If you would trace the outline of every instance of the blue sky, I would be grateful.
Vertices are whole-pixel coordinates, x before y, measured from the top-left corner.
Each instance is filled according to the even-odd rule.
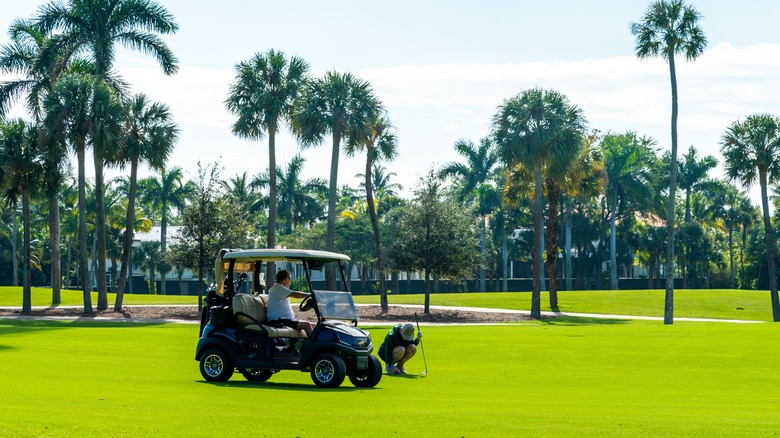
[[[224,0],[217,2],[170,0],[160,2],[175,16],[181,31],[164,38],[180,60],[181,72],[166,78],[151,58],[132,52],[121,52],[117,68],[134,90],[170,105],[182,134],[172,161],[194,176],[197,162],[221,162],[225,179],[246,171],[253,175],[267,168],[266,144],[237,139],[229,130],[232,118],[223,105],[236,63],[272,48],[307,59],[315,75],[328,70],[349,71],[372,83],[398,130],[399,158],[385,165],[398,174],[395,179],[410,190],[429,168],[459,159],[451,147],[459,137],[477,141],[490,132],[490,119],[503,100],[533,86],[556,89],[582,108],[591,128],[605,132],[631,130],[657,139],[659,149],[669,150],[670,91],[667,67],[660,61],[639,61],[633,56],[634,42],[628,25],[640,19],[649,1],[398,1],[394,2],[316,1],[285,2]],[[702,26],[711,43],[703,56],[695,63],[679,65],[680,118],[679,133],[681,154],[692,144],[702,153],[720,158],[718,140],[725,127],[734,120],[756,112],[780,113],[775,97],[780,95],[780,34],[775,30],[780,4],[756,0],[741,1],[701,1],[692,3],[703,15]],[[305,176],[329,177],[329,143],[301,152],[307,160]],[[7,29],[12,18],[32,16],[42,1],[1,1],[0,28]],[[363,171],[363,157],[341,159],[338,184],[358,185],[354,174]],[[278,139],[278,159],[283,165],[300,151],[289,134]],[[3,32],[0,43],[9,41]]]

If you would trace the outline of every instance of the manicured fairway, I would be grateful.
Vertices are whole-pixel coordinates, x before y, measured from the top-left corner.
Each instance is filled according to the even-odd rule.
[[[731,319],[770,321],[772,317],[769,291],[711,289],[707,290],[675,290],[675,317]],[[559,310],[563,312],[611,314],[620,315],[663,316],[664,290],[627,290],[623,291],[589,291],[559,292]],[[431,294],[431,305],[478,307],[523,310],[530,310],[531,293],[527,292],[510,292],[506,293],[481,293]],[[177,304],[197,304],[197,297],[172,295],[135,295],[127,294],[124,298],[124,305]],[[21,287],[0,287],[0,306],[21,306]],[[390,294],[389,299],[390,304],[423,304],[424,294]],[[32,301],[34,306],[48,306],[51,302],[51,289],[33,288]],[[83,305],[81,291],[65,290],[62,294],[62,305]],[[356,303],[379,304],[379,296],[364,296],[358,295],[354,297]],[[549,311],[549,295],[545,291],[541,295],[542,311]],[[113,306],[116,294],[108,294],[109,304]],[[97,293],[92,293],[93,306],[97,305]]]
[[[448,326],[424,327],[429,373],[427,378],[384,377],[376,389],[360,391],[348,383],[336,390],[316,389],[307,374],[289,371],[277,374],[266,384],[248,383],[239,374],[226,384],[204,383],[193,358],[197,325],[144,325],[0,320],[0,356],[6,368],[0,389],[0,436],[451,436],[606,436],[611,435],[772,436],[780,427],[780,375],[777,371],[780,332],[775,324],[678,323],[670,327],[653,322],[576,319],[491,326]],[[409,364],[409,371],[417,374],[423,370],[422,357]],[[381,339],[388,327],[370,327],[375,342]]]
[[[714,289],[705,290],[675,290],[675,317],[733,319],[771,321],[772,317],[769,291]],[[662,317],[664,304],[664,290],[625,290],[623,291],[588,291],[558,292],[559,310],[563,312],[653,316]],[[480,307],[522,310],[530,310],[532,295],[528,292],[509,292],[507,293],[461,293],[431,294],[431,305]],[[424,294],[404,295],[391,295],[389,297],[390,304],[423,304]],[[355,296],[355,301],[359,303],[379,304],[379,296]],[[544,291],[541,295],[542,311],[550,311],[548,293]]]

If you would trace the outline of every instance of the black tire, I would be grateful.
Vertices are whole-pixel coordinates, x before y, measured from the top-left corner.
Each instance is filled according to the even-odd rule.
[[[240,368],[239,370],[246,380],[252,382],[265,382],[270,379],[274,372],[270,370],[258,369],[246,369]]]
[[[369,356],[368,366],[366,370],[356,371],[349,375],[349,379],[355,387],[368,388],[372,388],[378,384],[382,377],[382,368],[379,359],[372,355]]]
[[[204,379],[211,382],[227,382],[234,373],[234,368],[231,359],[223,350],[216,348],[207,350],[201,357],[200,362],[200,370]]]
[[[342,358],[333,354],[326,353],[317,357],[312,363],[310,374],[313,381],[319,388],[335,388],[341,385],[346,376],[346,366]]]

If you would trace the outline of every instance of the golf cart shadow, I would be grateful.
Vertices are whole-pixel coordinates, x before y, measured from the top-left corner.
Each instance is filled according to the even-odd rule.
[[[409,379],[411,380],[422,379],[426,377],[420,374],[402,374],[400,375],[388,375],[388,377],[397,378]]]
[[[315,392],[319,393],[324,392],[363,391],[367,389],[374,390],[382,389],[377,387],[369,388],[350,387],[344,386],[337,388],[323,388],[313,387],[307,384],[276,382],[266,381],[268,382],[253,382],[240,380],[224,382],[225,383],[210,382],[203,380],[198,380],[197,383],[206,384],[210,386],[215,386],[246,389],[255,389],[260,388],[270,390],[295,391],[308,392]]]

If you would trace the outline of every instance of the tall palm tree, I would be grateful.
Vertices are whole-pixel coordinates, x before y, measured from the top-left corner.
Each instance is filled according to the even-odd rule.
[[[45,93],[50,92],[53,84],[61,72],[52,65],[43,64],[39,56],[45,45],[50,44],[50,39],[29,20],[15,20],[10,26],[11,43],[0,48],[0,71],[17,76],[19,78],[0,83],[0,115],[4,114],[17,99],[26,93],[26,107],[37,122],[42,116],[42,103]],[[65,179],[67,158],[65,150],[55,143],[41,144],[44,161],[44,175],[41,188],[43,193],[49,200],[49,225],[51,260],[52,305],[60,304],[61,276],[60,219],[59,214],[59,193]]]
[[[542,262],[541,245],[542,223],[543,169],[546,164],[574,159],[579,148],[585,121],[580,108],[570,103],[565,96],[553,90],[535,88],[524,91],[512,98],[504,101],[493,118],[493,135],[497,145],[501,159],[510,167],[520,165],[533,172],[534,190],[534,229],[532,254],[533,270],[532,302],[531,317],[537,319],[541,317],[541,280]]]
[[[152,0],[68,0],[66,5],[58,1],[53,1],[39,8],[37,17],[32,22],[46,34],[53,33],[52,44],[42,53],[43,59],[56,58],[61,63],[68,63],[73,55],[87,53],[94,63],[97,77],[107,80],[116,60],[116,44],[148,54],[155,58],[167,76],[178,72],[177,58],[157,34],[173,34],[178,30],[178,26],[174,21],[174,17],[163,6]]]
[[[697,156],[697,151],[694,146],[690,146],[687,154],[683,154],[683,159],[678,163],[679,167],[678,174],[679,178],[678,184],[680,188],[685,191],[685,223],[690,222],[691,218],[691,195],[697,191],[706,189],[712,187],[712,181],[707,178],[708,172],[717,167],[718,162],[715,157],[710,155],[699,158]]]
[[[758,180],[760,187],[765,235],[765,243],[773,318],[774,322],[780,322],[780,303],[778,293],[774,259],[775,255],[775,246],[774,233],[770,219],[767,187],[780,179],[780,118],[770,114],[756,114],[746,117],[744,121],[736,121],[729,125],[721,139],[721,151],[724,157],[724,166],[728,178],[733,181],[738,181],[745,187],[750,187]]]
[[[618,289],[617,267],[616,224],[618,215],[626,216],[633,213],[636,208],[641,209],[652,196],[652,175],[649,158],[653,155],[651,147],[655,142],[646,138],[639,138],[633,131],[622,134],[606,134],[602,140],[601,145],[607,179],[607,204],[610,210],[610,287],[614,290]]]
[[[67,5],[53,1],[39,8],[37,16],[32,23],[46,34],[52,34],[51,44],[47,44],[41,54],[41,58],[47,63],[66,66],[76,55],[87,54],[94,65],[94,75],[103,81],[110,82],[121,92],[120,82],[112,81],[112,71],[116,58],[116,44],[150,54],[159,62],[165,74],[170,75],[179,71],[176,58],[167,46],[157,35],[175,33],[178,29],[172,15],[162,6],[151,0],[69,0]],[[104,130],[96,135],[92,142],[94,158],[97,195],[97,206],[98,270],[98,310],[107,309],[106,271],[105,212],[103,193],[103,168],[106,157],[117,149],[116,140],[109,130]]]
[[[47,95],[44,105],[45,109],[45,124],[48,135],[60,144],[68,146],[76,152],[78,164],[79,206],[79,255],[85,314],[93,313],[92,307],[87,260],[87,250],[85,153],[87,142],[100,142],[102,133],[111,130],[107,125],[117,122],[116,117],[121,110],[121,103],[113,90],[102,80],[84,74],[70,73],[63,76],[56,84],[51,94]]]
[[[167,225],[174,210],[179,213],[183,211],[187,202],[194,193],[195,187],[192,181],[185,182],[182,167],[176,166],[169,170],[165,168],[160,169],[160,177],[152,176],[139,181],[139,188],[144,204],[159,212],[160,216],[161,238],[161,250],[167,247]]]
[[[682,159],[678,163],[678,185],[685,193],[685,210],[684,223],[688,225],[691,221],[691,197],[699,191],[713,188],[713,181],[707,178],[708,172],[716,167],[718,163],[716,158],[712,156],[706,156],[699,159],[695,147],[690,146],[688,153],[683,155]],[[681,257],[681,270],[683,274],[683,287],[687,289],[687,278],[686,271],[687,261],[691,256],[691,248],[687,245],[683,244],[681,250],[683,257]]]
[[[450,162],[444,165],[440,172],[442,176],[453,176],[459,181],[458,198],[460,202],[467,202],[476,204],[475,212],[478,214],[480,227],[481,262],[479,268],[479,292],[486,292],[484,267],[486,246],[486,224],[489,216],[498,205],[500,196],[494,181],[496,169],[499,165],[499,158],[491,139],[486,137],[481,139],[478,147],[470,140],[460,139],[455,142],[454,147],[457,153],[466,159],[466,163]]]
[[[631,31],[636,39],[635,53],[638,58],[642,59],[659,56],[669,64],[672,97],[670,185],[667,209],[667,231],[666,288],[664,312],[664,324],[673,324],[674,299],[674,212],[676,191],[678,137],[677,133],[678,97],[675,56],[683,54],[688,61],[694,60],[702,54],[707,44],[707,39],[699,24],[702,15],[694,8],[684,4],[683,0],[659,0],[652,3],[645,12],[640,22],[631,24]]]
[[[582,201],[594,198],[603,194],[605,190],[606,176],[601,150],[595,146],[596,135],[588,135],[583,140],[583,146],[578,157],[565,175],[564,191],[565,195],[565,246],[564,253],[566,290],[572,291],[572,277],[573,273],[571,252],[572,246],[572,217],[574,200]]]
[[[383,166],[379,164],[374,164],[371,173],[371,182],[375,197],[379,200],[386,196],[398,197],[398,190],[403,190],[403,185],[397,183],[391,182],[392,178],[397,176],[397,173],[393,172],[387,172],[387,169]],[[354,175],[361,180],[359,187],[365,190],[365,173],[359,173]]]
[[[361,141],[350,143],[346,153],[351,155],[360,150],[365,150],[366,154],[365,176],[364,185],[368,210],[371,222],[377,253],[377,264],[379,278],[380,302],[382,312],[388,312],[388,306],[385,267],[385,259],[381,235],[374,197],[372,169],[377,161],[384,160],[393,160],[397,155],[397,138],[394,127],[386,114],[377,114],[375,119],[369,124],[369,130]]]
[[[32,223],[30,209],[30,200],[37,190],[42,173],[42,161],[37,142],[37,127],[20,119],[0,123],[0,166],[3,170],[3,182],[0,186],[5,188],[3,196],[7,201],[12,200],[11,204],[15,204],[18,198],[22,198],[24,263],[23,270],[23,300],[22,313],[31,313],[31,229]]]
[[[126,130],[124,134],[123,147],[118,158],[117,162],[122,168],[126,162],[130,163],[130,182],[121,267],[119,279],[119,285],[114,306],[114,311],[120,311],[122,307],[127,271],[131,258],[135,205],[137,190],[137,172],[139,163],[145,162],[152,168],[159,170],[163,169],[168,158],[171,153],[178,138],[179,130],[168,107],[162,103],[149,101],[146,95],[138,94],[126,102]],[[160,250],[164,255],[164,247]]]
[[[294,103],[307,80],[308,64],[302,59],[294,56],[288,59],[282,52],[271,49],[265,54],[258,53],[253,57],[236,65],[236,82],[231,85],[226,103],[228,110],[238,117],[232,126],[233,132],[241,137],[261,141],[268,134],[269,204],[267,239],[267,248],[275,248],[275,242],[277,206],[277,172],[275,138],[279,128],[290,120]],[[269,263],[266,277],[269,288],[275,277],[275,268],[273,263]]]
[[[332,71],[326,73],[324,77],[315,79],[308,84],[295,106],[292,120],[294,129],[303,148],[320,145],[327,134],[331,135],[332,143],[326,246],[326,250],[333,251],[335,242],[336,205],[338,201],[338,164],[343,140],[350,144],[358,143],[370,130],[370,126],[381,110],[381,104],[374,94],[370,84],[349,73],[341,73]],[[335,289],[335,270],[330,266],[326,273],[328,289]]]

